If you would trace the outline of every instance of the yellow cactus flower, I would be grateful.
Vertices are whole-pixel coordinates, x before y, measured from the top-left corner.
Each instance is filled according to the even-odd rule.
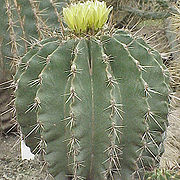
[[[108,17],[109,14],[112,9],[113,8],[107,8],[106,3],[104,2],[100,2],[96,0],[94,1],[87,1],[83,3],[80,2],[76,4],[72,4],[67,7],[68,8],[63,8],[63,14],[65,23],[67,24],[69,28],[77,33],[81,33],[86,32],[89,30],[97,31],[97,30],[102,28],[107,21]]]

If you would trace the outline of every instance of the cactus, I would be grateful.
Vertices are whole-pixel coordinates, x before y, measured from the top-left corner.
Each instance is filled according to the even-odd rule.
[[[0,15],[1,28],[0,29],[0,134],[3,133],[7,133],[10,129],[12,130],[16,126],[14,121],[12,118],[13,115],[12,110],[14,108],[8,106],[12,99],[11,95],[12,91],[12,89],[7,89],[7,85],[8,87],[10,85],[12,81],[10,81],[11,79],[11,75],[10,64],[6,57],[4,53],[10,52],[10,50],[8,47],[4,48],[5,42],[6,40],[7,42],[10,38],[10,37],[6,30],[8,19],[7,21],[8,17],[6,16],[2,16],[6,14],[5,6],[5,1],[1,2]]]
[[[59,27],[63,27],[61,20],[61,15],[62,7],[65,6],[65,0],[62,0],[57,3],[55,0],[45,0],[41,1],[31,0],[2,0],[1,4],[0,13],[0,18],[2,26],[0,30],[0,72],[1,76],[0,81],[0,89],[4,88],[3,92],[7,93],[7,99],[12,99],[12,90],[6,90],[15,86],[13,82],[11,85],[10,79],[16,74],[15,79],[15,83],[18,76],[22,73],[23,67],[19,71],[17,76],[16,72],[20,62],[22,67],[21,61],[25,61],[25,59],[29,58],[29,55],[37,50],[39,41],[45,38],[55,36],[60,32]],[[5,102],[9,102],[2,106],[0,113],[1,119],[7,119],[8,113],[12,110],[14,111],[13,104],[13,100],[10,104],[9,100],[2,100]],[[26,132],[24,136],[27,136]],[[21,131],[23,131],[23,126]],[[8,83],[5,82],[8,81]]]
[[[38,76],[41,71],[45,65],[45,60],[47,59],[57,46],[57,44],[53,42],[54,42],[52,37],[50,40],[46,40],[41,43],[41,44],[37,45],[22,58],[21,65],[19,68],[18,73],[14,76],[15,81],[18,81],[18,92],[14,94],[19,97],[16,101],[16,108],[21,110],[16,113],[16,115],[19,120],[18,122],[21,124],[21,130],[25,137],[25,141],[27,146],[31,147],[31,151],[37,152],[37,149],[34,149],[38,146],[40,136],[38,132],[38,127],[35,125],[37,124],[36,119],[36,115],[37,114],[32,111],[35,107],[36,101],[34,103],[35,93],[36,93],[39,81]],[[30,105],[26,103],[32,102],[32,104]],[[41,51],[41,46],[45,46],[44,47]],[[26,87],[31,87],[27,89],[26,88]],[[51,40],[52,42],[47,42]],[[17,80],[20,78],[20,81]],[[24,71],[26,72],[24,75]],[[23,92],[26,91],[26,93]]]
[[[51,38],[39,43],[30,51],[23,58],[15,78],[17,84],[15,106],[16,104],[17,119],[22,128],[22,132],[31,137],[35,141],[27,143],[33,152],[37,152],[37,149],[45,151],[45,158],[48,164],[50,174],[57,180],[78,179],[98,180],[105,179],[111,180],[124,179],[129,180],[138,176],[142,179],[145,171],[158,166],[159,159],[163,152],[163,142],[167,124],[169,83],[168,74],[161,60],[159,53],[150,47],[141,39],[136,39],[128,32],[121,30],[102,30],[102,25],[97,21],[101,16],[103,12],[97,8],[93,9],[97,11],[85,11],[82,17],[87,17],[87,28],[83,28],[84,21],[77,21],[73,16],[77,11],[70,18],[66,23],[72,31],[72,35],[61,39]],[[89,7],[99,6],[96,0]],[[99,23],[99,26],[90,26],[93,21]],[[79,8],[82,4],[78,3],[74,8]]]
[[[61,20],[60,15],[61,10],[62,12],[62,7],[65,6],[65,0],[61,0],[58,4],[53,0],[45,0],[41,1],[29,0],[26,1],[22,0],[2,0],[1,16],[0,17],[3,24],[2,29],[3,34],[2,49],[2,56],[5,62],[9,61],[10,58],[12,67],[16,69],[21,58],[28,50],[31,47],[39,40],[41,40],[46,37],[50,37],[55,36],[55,32],[58,27],[60,27]]]
[[[118,170],[121,164],[122,179],[130,179],[130,175],[133,171],[138,170],[135,165],[147,168],[154,164],[142,164],[143,161],[152,161],[157,163],[163,151],[159,151],[163,141],[162,136],[165,130],[167,122],[167,103],[168,87],[166,86],[163,66],[155,58],[155,53],[150,48],[148,49],[141,43],[135,40],[126,33],[119,31],[111,37],[109,35],[101,37],[102,41],[93,38],[87,39],[80,39],[66,41],[57,46],[57,42],[50,42],[54,45],[53,50],[48,57],[48,63],[43,68],[38,59],[38,54],[31,59],[27,69],[20,77],[17,90],[16,107],[20,125],[30,129],[27,125],[26,120],[33,121],[34,125],[41,127],[41,141],[46,141],[47,145],[46,150],[46,156],[47,160],[50,164],[50,172],[57,178],[65,178],[65,174],[74,174],[74,179],[77,175],[92,179],[104,179],[102,172],[107,172],[103,174],[108,177],[108,174]],[[37,118],[36,117],[36,111],[25,113],[29,104],[33,104],[35,109],[39,106]],[[29,83],[39,79],[40,87],[32,87],[28,86]],[[41,52],[51,51],[48,44],[43,46]],[[77,168],[79,162],[84,162],[85,168]],[[23,99],[26,104],[21,104]],[[67,165],[72,164],[72,169]],[[142,53],[136,54],[137,50]],[[30,100],[28,95],[33,97]],[[48,56],[43,54],[44,58]],[[120,58],[118,54],[122,54]],[[69,152],[69,156],[65,155]],[[35,95],[30,95],[30,92]]]

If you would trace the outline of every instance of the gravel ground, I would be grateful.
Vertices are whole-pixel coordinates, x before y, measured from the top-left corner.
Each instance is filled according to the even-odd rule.
[[[20,151],[20,143],[18,143],[19,139],[17,136],[11,135],[9,136],[4,136],[0,137],[0,180],[45,180],[50,180],[50,178],[47,174],[45,168],[43,168],[43,164],[35,158],[35,160],[21,160]]]

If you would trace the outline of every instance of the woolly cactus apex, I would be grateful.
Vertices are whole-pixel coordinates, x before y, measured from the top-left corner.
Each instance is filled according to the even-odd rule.
[[[64,20],[65,22],[71,30],[75,31],[75,33],[84,33],[90,31],[88,30],[94,31],[98,31],[96,30],[101,29],[106,22],[109,14],[112,9],[113,8],[107,8],[106,3],[104,2],[100,2],[96,0],[94,2],[92,1],[87,1],[84,3],[71,4],[69,7],[63,9]]]

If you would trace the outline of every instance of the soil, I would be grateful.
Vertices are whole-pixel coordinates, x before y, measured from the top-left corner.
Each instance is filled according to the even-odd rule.
[[[19,137],[16,135],[10,135],[8,136],[1,136],[0,139],[0,180],[50,180],[50,177],[48,177],[48,174],[43,166],[43,163],[38,160],[37,157],[33,160],[21,160],[20,149]]]

